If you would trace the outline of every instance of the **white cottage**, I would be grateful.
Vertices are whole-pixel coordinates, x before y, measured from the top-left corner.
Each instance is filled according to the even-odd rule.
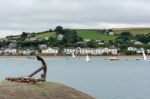
[[[18,50],[18,54],[21,55],[30,55],[34,53],[34,52],[38,52],[37,51],[28,49],[24,50]]]
[[[5,49],[4,52],[5,55],[16,55],[17,54],[17,50],[15,49]]]
[[[147,53],[149,54],[150,53],[150,49],[147,49]]]
[[[57,47],[52,47],[54,48],[49,47],[46,49],[41,50],[41,53],[44,54],[56,54],[54,55],[58,54],[59,50],[59,48]]]
[[[128,47],[127,50],[130,51],[137,51],[137,48],[133,47]]]
[[[64,53],[69,55],[70,54],[75,53],[76,52],[76,48],[64,48]]]

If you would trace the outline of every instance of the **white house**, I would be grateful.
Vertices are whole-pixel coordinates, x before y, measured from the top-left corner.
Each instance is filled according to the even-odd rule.
[[[65,35],[60,34],[58,35],[57,36],[57,40],[62,40],[64,36]]]
[[[143,53],[142,52],[141,48],[140,48],[138,49],[137,49],[136,53],[139,54]]]
[[[150,49],[147,49],[147,53],[149,54],[150,53]]]
[[[48,40],[49,38],[50,37],[45,37],[44,40]]]
[[[129,51],[133,51],[137,53],[138,54],[142,53],[141,48],[129,47],[126,49]]]
[[[38,51],[27,49],[25,50],[18,50],[18,54],[21,55],[30,55],[35,52],[36,52]]]
[[[133,47],[128,47],[127,50],[130,51],[137,51],[137,48]]]
[[[107,34],[111,35],[114,35],[114,32],[112,31]]]
[[[41,50],[41,53],[44,54],[56,54],[54,55],[58,54],[59,50],[59,48],[57,47],[52,47],[54,48],[49,47],[46,49]]]
[[[109,48],[109,53],[113,53],[111,54],[116,55],[118,54],[118,49],[116,48]]]
[[[9,43],[8,47],[9,45],[9,48],[15,48],[17,44],[15,43],[17,42],[11,42],[13,43]]]
[[[40,44],[38,45],[39,49],[47,49],[48,45],[46,44]]]
[[[30,40],[28,41],[34,41],[38,39],[34,37],[33,37],[28,39]]]
[[[90,39],[83,39],[84,42],[88,42],[92,40]]]
[[[100,45],[103,45],[104,43],[104,41],[100,40],[96,40],[94,41]]]
[[[135,45],[142,45],[143,43],[139,41],[134,42]]]
[[[76,50],[76,48],[64,48],[64,53],[67,54],[71,54],[75,52]]]
[[[5,49],[4,52],[4,54],[9,55],[16,55],[17,54],[17,50],[15,49]]]

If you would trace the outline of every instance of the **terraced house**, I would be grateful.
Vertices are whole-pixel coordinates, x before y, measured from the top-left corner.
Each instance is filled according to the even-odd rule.
[[[72,54],[73,53],[83,55],[88,55],[86,54],[95,55],[101,55],[105,53],[108,54],[110,53],[114,55],[117,55],[118,51],[118,48],[113,47],[109,48],[104,47],[106,48],[83,48],[77,47],[79,48],[64,48],[64,53],[67,54]]]

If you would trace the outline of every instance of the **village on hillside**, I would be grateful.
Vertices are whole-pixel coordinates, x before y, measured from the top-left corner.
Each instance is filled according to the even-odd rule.
[[[113,29],[106,29],[88,30],[81,29],[77,30],[69,29],[65,29],[64,30],[62,26],[57,26],[54,30],[50,29],[47,31],[36,33],[28,33],[24,32],[20,35],[10,36],[5,37],[7,38],[1,38],[0,41],[0,55],[71,55],[72,53],[80,55],[131,55],[142,54],[141,48],[144,48],[146,53],[150,55],[150,33],[144,34],[139,34],[133,35],[135,34],[130,33],[130,31],[124,31],[120,33],[117,34]]]

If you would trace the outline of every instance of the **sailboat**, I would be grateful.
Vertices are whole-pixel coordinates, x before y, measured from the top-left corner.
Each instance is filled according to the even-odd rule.
[[[141,48],[141,49],[143,56],[144,60],[146,61],[150,61],[148,58],[147,60],[147,57],[143,48]]]
[[[75,59],[75,56],[73,51],[72,56],[72,58]]]
[[[89,56],[87,54],[86,58],[86,62],[90,62]]]

